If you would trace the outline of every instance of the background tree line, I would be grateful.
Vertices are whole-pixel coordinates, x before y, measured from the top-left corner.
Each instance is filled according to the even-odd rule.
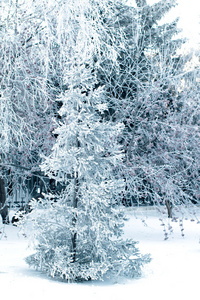
[[[177,52],[182,46],[184,41],[176,38],[178,31],[177,27],[178,19],[171,23],[160,25],[159,20],[175,5],[175,1],[161,1],[151,6],[145,1],[136,1],[135,6],[131,7],[122,2],[117,2],[113,9],[113,18],[104,18],[103,24],[112,40],[110,47],[121,49],[116,54],[117,68],[113,66],[111,59],[105,58],[99,65],[96,87],[104,85],[109,95],[109,113],[112,120],[119,120],[126,125],[121,139],[126,155],[118,175],[126,179],[126,189],[123,200],[125,205],[153,203],[158,205],[168,200],[174,204],[179,204],[187,202],[199,202],[199,105],[196,78],[197,69],[189,73],[186,68],[191,59]],[[9,5],[5,2],[3,7],[4,11],[1,18],[1,81],[1,162],[2,176],[9,177],[10,186],[19,183],[19,176],[23,185],[30,176],[44,177],[39,166],[42,160],[41,155],[45,156],[49,154],[56,138],[53,133],[58,117],[57,111],[62,102],[58,100],[57,96],[68,88],[68,83],[64,81],[64,76],[63,72],[65,63],[62,22],[54,18],[59,8],[49,3],[45,14],[37,3],[23,3],[15,1]],[[55,34],[60,25],[61,32],[58,38]]]

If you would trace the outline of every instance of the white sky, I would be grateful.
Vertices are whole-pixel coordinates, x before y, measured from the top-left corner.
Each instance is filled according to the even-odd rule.
[[[199,47],[200,49],[200,0],[177,0],[178,4],[178,6],[170,11],[166,16],[166,17],[165,21],[168,22],[176,18],[176,17],[180,17],[179,26],[179,27],[184,29],[182,35],[187,37],[190,41],[189,42],[189,47]],[[152,4],[158,2],[158,0],[147,0],[147,4]],[[133,3],[136,1],[134,0],[129,0],[129,3]]]
[[[178,16],[180,17],[179,26],[179,27],[184,29],[182,34],[188,38],[189,38],[189,46],[192,47],[198,47],[198,44],[200,44],[200,1],[198,0],[178,0],[178,6],[175,8],[169,13],[170,17],[171,18],[175,18]]]

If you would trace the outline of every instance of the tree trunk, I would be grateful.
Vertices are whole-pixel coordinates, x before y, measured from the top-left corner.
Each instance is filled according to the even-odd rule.
[[[168,214],[168,218],[172,218],[172,204],[169,200],[165,200],[165,204],[167,208]]]
[[[74,233],[72,235],[72,262],[74,262],[76,261],[77,243],[77,234],[76,229],[77,217],[77,213],[75,210],[73,214],[72,225],[74,229]],[[79,182],[79,175],[77,171],[75,172],[74,173],[74,191],[72,207],[76,210],[78,205],[78,200]],[[80,143],[77,135],[76,140],[76,144],[77,148],[80,148]]]
[[[77,218],[77,214],[75,211],[74,214],[72,221],[72,225],[74,229],[74,232],[72,236],[72,262],[75,262],[76,260],[76,255],[77,241],[77,237],[76,226]],[[72,204],[74,209],[77,209],[78,201],[78,189],[79,185],[78,178],[78,173],[76,173],[76,177],[74,179],[74,189],[73,204]]]
[[[5,184],[3,179],[1,177],[0,179],[0,213],[2,217],[3,222],[4,224],[8,224],[9,222],[8,210],[8,206],[6,204],[6,197]]]

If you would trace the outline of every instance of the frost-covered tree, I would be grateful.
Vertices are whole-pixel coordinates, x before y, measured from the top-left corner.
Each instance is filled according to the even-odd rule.
[[[187,64],[188,58],[177,53],[184,41],[176,39],[178,19],[168,24],[161,24],[159,20],[175,5],[176,1],[160,1],[152,5],[148,5],[147,1],[137,1],[134,7],[124,6],[118,8],[118,22],[115,27],[124,28],[125,47],[121,51],[118,57],[119,64],[118,73],[108,74],[106,68],[100,70],[108,76],[99,75],[109,93],[113,95],[111,116],[113,120],[121,120],[125,125],[122,142],[125,152],[125,159],[120,174],[126,181],[126,191],[123,202],[127,205],[153,204],[159,206],[164,204],[178,206],[178,209],[199,199],[194,194],[199,195],[199,181],[198,177],[199,151],[196,146],[199,142],[199,127],[194,124],[193,117],[197,113],[199,105],[194,99],[199,95],[193,93],[194,100],[189,95],[187,88],[182,79],[188,75]],[[169,216],[171,212],[169,208]]]
[[[41,153],[48,155],[54,141],[55,137],[52,133],[54,128],[54,124],[52,120],[57,110],[57,103],[54,101],[60,87],[59,77],[61,66],[57,67],[61,62],[57,48],[54,44],[54,34],[50,27],[54,25],[53,15],[51,11],[52,7],[46,8],[45,13],[43,10],[43,4],[32,1],[17,1],[2,1],[2,6],[0,38],[1,43],[0,48],[0,122],[1,134],[0,138],[1,172],[1,176],[7,179],[10,188],[16,185],[23,184],[33,176],[42,176],[39,166],[41,162]],[[53,44],[49,47],[49,38]]]
[[[124,179],[116,176],[117,170],[123,159],[123,152],[118,142],[124,126],[117,122],[108,121],[104,118],[108,105],[107,95],[103,87],[98,87],[97,71],[102,61],[109,60],[114,68],[117,49],[112,44],[112,38],[104,24],[104,18],[113,18],[114,2],[105,0],[101,1],[87,0],[83,1],[73,0],[62,3],[58,11],[58,16],[62,30],[57,31],[58,37],[63,44],[65,82],[69,88],[57,98],[63,103],[59,113],[61,119],[55,132],[57,139],[50,155],[46,157],[41,167],[45,174],[57,181],[64,183],[66,187],[60,195],[55,198],[49,195],[39,202],[32,202],[33,211],[28,217],[28,223],[32,224],[35,243],[36,253],[27,258],[28,263],[54,277],[72,281],[76,280],[103,279],[105,275],[116,276],[120,275],[134,277],[140,274],[142,264],[150,259],[145,256],[141,256],[133,241],[122,239],[124,216],[118,205],[124,186]]]

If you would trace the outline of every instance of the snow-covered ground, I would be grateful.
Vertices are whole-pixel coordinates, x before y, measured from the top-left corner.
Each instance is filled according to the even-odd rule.
[[[28,245],[28,240],[20,233],[19,228],[10,225],[4,227],[0,225],[1,234],[0,245],[0,298],[6,297],[6,299],[24,299],[28,300],[43,299],[69,299],[73,296],[73,300],[95,300],[102,299],[100,300],[153,299],[195,299],[199,298],[200,264],[200,246],[199,242],[200,234],[200,224],[186,220],[184,222],[184,231],[185,237],[181,237],[181,229],[178,222],[168,224],[169,220],[164,219],[166,226],[173,225],[173,233],[171,233],[168,240],[164,240],[163,229],[157,213],[154,209],[145,210],[141,209],[137,211],[130,209],[127,213],[130,218],[125,227],[125,235],[130,238],[139,241],[139,247],[142,253],[151,253],[152,261],[143,268],[143,275],[140,279],[128,280],[113,283],[107,282],[67,283],[59,282],[48,278],[43,274],[29,268],[23,259],[32,252]],[[146,221],[146,227],[142,221]]]

